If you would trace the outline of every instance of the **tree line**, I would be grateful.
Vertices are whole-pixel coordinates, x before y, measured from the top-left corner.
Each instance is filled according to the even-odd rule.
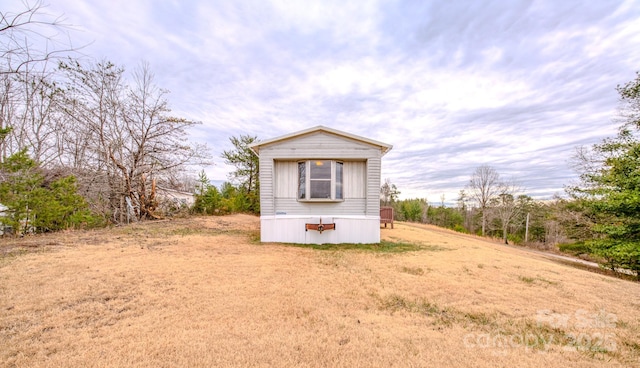
[[[627,269],[640,278],[640,72],[635,79],[617,87],[620,98],[620,125],[618,134],[590,147],[577,147],[573,159],[575,168],[580,176],[580,184],[566,187],[566,196],[546,201],[537,201],[523,193],[523,189],[512,182],[503,180],[495,169],[488,165],[479,166],[472,174],[466,187],[460,190],[456,207],[446,207],[443,200],[439,206],[430,205],[426,199],[414,199],[398,200],[399,189],[387,179],[380,189],[381,206],[392,206],[397,220],[427,223],[467,233],[500,238],[506,243],[526,244],[546,249],[557,247],[561,250],[580,255],[587,255],[614,271]]]
[[[247,135],[241,135],[237,137],[233,136],[229,138],[234,149],[223,151],[222,156],[225,163],[237,168],[229,174],[230,181],[224,182],[219,188],[211,184],[209,179],[203,170],[199,175],[196,189],[195,202],[192,208],[192,212],[197,214],[222,215],[239,212],[255,214],[260,214],[259,167],[259,161],[257,156],[250,150],[249,145],[257,141],[257,136]]]
[[[440,203],[435,205],[422,198],[398,200],[397,195],[401,193],[396,188],[396,195],[385,201],[385,196],[381,194],[381,206],[389,206],[394,208],[395,219],[402,221],[421,222],[451,229],[456,231],[501,239],[505,243],[525,243],[534,244],[542,248],[554,246],[567,240],[557,230],[559,209],[566,200],[559,198],[549,201],[536,201],[532,198],[519,192],[520,188],[516,185],[506,183],[500,179],[499,173],[489,165],[482,165],[473,172],[467,186],[459,192],[455,206],[446,205],[443,196]],[[381,192],[386,191],[384,183]]]

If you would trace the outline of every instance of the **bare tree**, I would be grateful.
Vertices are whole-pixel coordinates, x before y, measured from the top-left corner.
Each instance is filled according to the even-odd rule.
[[[391,178],[386,178],[383,184],[380,189],[380,196],[381,206],[387,206],[396,202],[400,193],[397,188],[395,184],[391,183]]]
[[[195,167],[189,166],[188,167],[182,166],[177,166],[176,168],[164,170],[161,176],[154,176],[157,180],[157,186],[160,188],[169,189],[184,192],[195,193],[199,187],[198,174]]]
[[[124,197],[124,190],[116,168],[111,161],[110,154],[113,148],[111,140],[118,141],[119,135],[116,130],[119,125],[118,119],[120,114],[124,85],[122,76],[123,70],[110,63],[98,63],[85,70],[78,61],[70,61],[60,65],[61,70],[66,73],[67,85],[61,103],[67,118],[66,123],[71,132],[70,137],[71,141],[88,142],[88,151],[83,152],[81,161],[78,156],[64,160],[74,162],[75,174],[89,181],[79,181],[83,192],[94,204],[102,199],[108,203],[97,206],[109,210],[110,214],[104,214],[116,222],[123,222],[126,218],[126,207]],[[78,153],[78,146],[71,145],[66,153],[67,158]],[[96,185],[99,177],[101,185]]]
[[[139,217],[148,217],[153,215],[153,199],[147,195],[145,188],[147,180],[152,180],[159,176],[172,173],[188,164],[204,164],[207,157],[206,150],[204,146],[186,144],[186,130],[198,123],[186,119],[169,116],[170,111],[166,97],[168,91],[159,88],[154,82],[154,76],[149,68],[149,64],[144,63],[134,73],[134,84],[129,90],[127,96],[127,107],[124,111],[123,118],[127,143],[123,147],[128,160],[128,171],[123,174],[129,186],[132,182],[139,182],[137,190],[128,187],[131,197],[135,199],[140,210]]]
[[[155,206],[154,190],[157,179],[171,184],[189,164],[201,164],[208,156],[205,145],[188,144],[186,129],[197,123],[186,119],[171,116],[166,97],[168,92],[157,87],[148,66],[144,65],[134,73],[133,84],[123,79],[123,69],[107,62],[97,63],[87,68],[76,61],[61,62],[57,70],[50,67],[50,60],[60,61],[74,50],[61,17],[50,16],[40,0],[23,0],[21,9],[0,10],[0,162],[6,156],[26,148],[29,154],[42,168],[68,170],[77,177],[80,191],[92,204],[118,223],[126,219],[152,217]],[[65,90],[56,85],[59,75],[64,80]]]
[[[45,11],[46,7],[41,1],[31,2],[24,0],[21,9],[0,11],[0,75],[20,73],[33,64],[57,58],[75,50],[71,42],[67,31],[70,27],[64,23],[62,16],[52,16]]]
[[[58,161],[59,152],[57,141],[64,133],[59,127],[59,120],[61,113],[59,106],[56,102],[56,98],[59,92],[55,84],[49,79],[49,75],[40,71],[33,72],[28,68],[23,72],[14,76],[14,91],[15,109],[11,123],[12,129],[12,154],[26,148],[31,156],[41,167]]]
[[[459,191],[457,201],[458,209],[463,217],[464,221],[464,226],[468,231],[473,233],[475,230],[473,224],[473,208],[470,208],[469,204],[470,198],[466,191],[464,189]]]
[[[517,195],[521,192],[521,188],[517,185],[512,183],[503,183],[500,187],[500,193],[490,201],[492,208],[500,222],[504,242],[508,245],[508,238],[509,228],[520,215],[525,207],[526,203],[531,200],[530,197],[523,195]]]
[[[15,94],[13,86],[14,82],[8,75],[0,75],[0,163],[4,162],[4,158],[8,156],[9,149],[8,145],[9,135],[13,129],[9,123],[13,120],[13,116],[15,111],[15,100],[13,96]]]
[[[469,183],[467,186],[468,194],[471,199],[475,200],[481,212],[482,218],[482,235],[484,236],[486,231],[487,217],[487,210],[492,200],[496,198],[503,190],[503,184],[497,171],[488,165],[479,166],[472,175]]]
[[[176,170],[189,164],[203,164],[208,157],[205,145],[188,145],[185,130],[197,124],[192,121],[171,116],[166,97],[168,92],[157,87],[153,81],[153,75],[146,64],[134,72],[134,83],[129,87],[122,78],[124,70],[108,62],[98,63],[87,69],[77,62],[62,65],[68,76],[70,83],[66,91],[65,111],[68,117],[77,129],[74,139],[78,144],[71,153],[76,155],[80,150],[84,158],[83,165],[88,172],[98,170],[98,176],[103,175],[107,178],[112,218],[117,222],[154,217],[155,201],[155,181],[166,174],[175,175]]]
[[[56,159],[55,141],[56,137],[55,131],[52,127],[53,119],[51,92],[53,91],[47,77],[53,69],[49,61],[58,59],[78,50],[71,43],[68,32],[72,28],[64,22],[62,16],[52,15],[46,11],[46,6],[40,1],[23,0],[12,5],[17,7],[5,6],[0,12],[0,134],[0,163],[6,157],[27,147],[30,155],[40,163]]]

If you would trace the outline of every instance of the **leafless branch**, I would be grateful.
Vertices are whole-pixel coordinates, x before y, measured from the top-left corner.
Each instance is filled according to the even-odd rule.
[[[31,65],[55,59],[76,51],[81,48],[74,47],[69,36],[68,30],[74,28],[70,25],[66,24],[63,16],[52,16],[46,12],[46,6],[40,0],[33,3],[22,1],[23,10],[15,12],[0,12],[0,75],[7,74],[18,74],[29,68]]]

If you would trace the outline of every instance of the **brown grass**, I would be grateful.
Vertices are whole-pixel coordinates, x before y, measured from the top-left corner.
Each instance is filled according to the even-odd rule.
[[[226,217],[195,218],[127,226],[108,230],[72,232],[7,241],[0,245],[0,365],[9,367],[74,366],[102,367],[107,366],[165,367],[172,366],[300,366],[304,367],[365,366],[472,366],[587,367],[640,365],[640,286],[636,283],[575,269],[527,252],[435,228],[397,223],[394,229],[381,229],[385,241],[418,245],[419,251],[392,252],[351,249],[319,250],[276,244],[260,244],[257,240],[259,221],[255,217],[239,215]]]

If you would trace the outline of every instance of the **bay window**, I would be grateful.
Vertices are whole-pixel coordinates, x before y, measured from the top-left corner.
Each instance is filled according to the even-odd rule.
[[[298,200],[305,201],[336,201],[343,200],[343,163],[335,160],[310,160],[306,161],[298,162]]]

